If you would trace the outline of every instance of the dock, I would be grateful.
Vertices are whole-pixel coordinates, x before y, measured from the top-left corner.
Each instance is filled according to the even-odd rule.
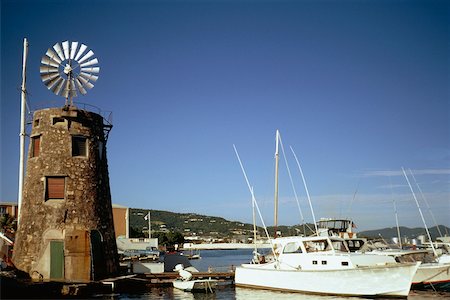
[[[2,272],[0,277],[1,285],[1,299],[8,298],[13,298],[28,299],[40,297],[50,299],[73,298],[88,298],[93,295],[117,293],[138,292],[144,292],[150,288],[172,286],[172,282],[180,276],[177,272],[130,274],[104,279],[99,281],[79,282],[52,281],[48,280],[40,281],[35,281],[23,278],[18,278],[11,273],[11,275],[3,274],[7,272]],[[194,279],[205,279],[210,278],[215,279],[223,285],[230,285],[234,284],[234,271],[227,271],[225,272],[193,272],[192,274]]]
[[[178,272],[166,272],[162,273],[153,273],[137,274],[136,279],[144,280],[148,281],[148,285],[155,285],[159,286],[164,285],[171,285],[173,281],[179,277]],[[220,282],[232,284],[234,283],[234,271],[230,271],[226,272],[192,272],[192,279],[205,279],[210,278],[218,280]]]

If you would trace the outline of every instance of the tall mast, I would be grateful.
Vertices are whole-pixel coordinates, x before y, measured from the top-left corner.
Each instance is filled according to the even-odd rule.
[[[431,247],[435,256],[438,256],[436,251],[434,247],[433,241],[430,234],[426,223],[417,199],[413,189],[406,173],[403,167],[402,166],[402,170],[407,182],[410,189],[412,193],[418,209],[424,225],[427,234],[431,245]]]
[[[25,145],[25,140],[26,134],[25,130],[26,118],[26,66],[28,51],[28,43],[26,38],[24,38],[23,47],[22,85],[21,88],[21,109],[20,132],[20,147],[19,170],[19,175],[18,198],[18,210],[17,223],[19,224],[20,220],[20,216],[23,190],[24,172]]]
[[[277,237],[278,217],[278,184],[279,154],[279,132],[277,129],[276,134],[276,141],[275,162],[275,184],[274,205],[274,229],[275,233],[274,234],[275,238]]]
[[[399,241],[399,246],[401,250],[402,248],[402,244],[400,230],[398,219],[397,209],[395,199],[393,199],[393,203],[394,207],[395,215],[397,230],[398,237]]]

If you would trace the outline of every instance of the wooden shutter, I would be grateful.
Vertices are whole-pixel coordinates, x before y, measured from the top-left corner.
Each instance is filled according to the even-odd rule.
[[[36,157],[39,156],[40,146],[40,136],[37,136],[32,138],[32,157]]]
[[[48,177],[47,180],[47,199],[64,199],[65,197],[65,177]]]

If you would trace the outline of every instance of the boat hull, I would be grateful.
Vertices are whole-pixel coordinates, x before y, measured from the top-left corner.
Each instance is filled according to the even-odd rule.
[[[404,297],[408,295],[411,285],[412,279],[420,263],[413,264],[400,264],[380,266],[362,267],[334,270],[285,270],[275,269],[275,264],[257,265],[246,264],[236,268],[235,275],[235,286],[276,290],[320,294],[342,295],[349,296],[381,296]]]
[[[206,292],[206,293],[214,291],[218,283],[214,280],[208,279],[199,279],[197,280],[191,280],[187,281],[183,280],[175,280],[173,283],[174,288],[189,292]]]
[[[413,279],[413,289],[433,289],[445,291],[450,291],[450,263],[443,264],[437,263],[425,263],[420,266],[417,271]]]

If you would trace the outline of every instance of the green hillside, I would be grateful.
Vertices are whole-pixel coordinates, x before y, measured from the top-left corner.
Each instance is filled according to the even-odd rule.
[[[238,239],[242,240],[253,237],[253,225],[246,223],[235,221],[230,221],[220,217],[200,215],[195,213],[176,213],[167,211],[130,208],[130,237],[142,237],[147,235],[148,229],[148,221],[144,219],[150,210],[151,216],[151,221],[152,233],[161,232],[177,232],[182,233],[185,237],[194,236],[211,237],[221,239]],[[287,226],[281,225],[276,229],[281,232],[283,236],[300,235],[309,235],[313,233],[314,224],[307,224],[303,225]],[[378,239],[381,236],[386,239],[390,239],[397,236],[397,228],[388,228],[358,232],[359,236]],[[426,235],[425,228],[414,228],[400,227],[401,235],[408,238],[415,238],[419,235]],[[429,230],[433,238],[440,235],[435,226]],[[440,225],[440,229],[443,234],[450,232],[450,228]],[[264,230],[258,226],[258,232],[260,236],[265,236]],[[274,227],[268,227],[268,232],[272,237],[274,234]]]

